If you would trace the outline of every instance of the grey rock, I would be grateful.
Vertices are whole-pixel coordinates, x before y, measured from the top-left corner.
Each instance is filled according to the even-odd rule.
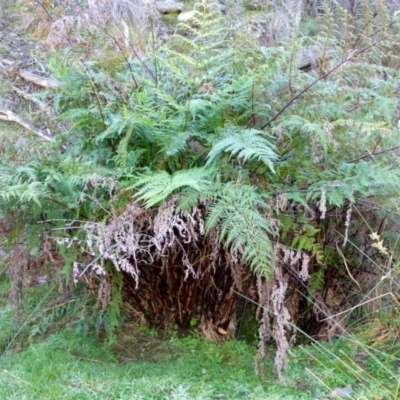
[[[183,13],[178,16],[178,21],[181,22],[187,22],[195,17],[195,13],[194,11],[191,11]]]
[[[353,392],[352,386],[351,384],[344,387],[338,388],[340,387],[333,389],[329,396],[331,399],[338,398],[352,398]]]
[[[253,2],[249,2],[245,4],[244,3],[244,8],[249,11],[258,11],[262,10],[262,6],[259,2],[255,1]]]
[[[182,12],[183,8],[183,4],[179,2],[176,2],[172,0],[165,0],[163,1],[156,1],[155,5],[156,5],[157,10],[162,14],[179,14]]]
[[[321,56],[321,50],[316,47],[312,46],[307,46],[309,47],[304,47],[299,49],[297,53],[297,65],[296,65],[298,69],[306,71],[309,70],[316,68],[318,61]]]

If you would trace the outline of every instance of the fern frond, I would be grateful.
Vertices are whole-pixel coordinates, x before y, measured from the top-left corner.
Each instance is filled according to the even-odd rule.
[[[3,202],[10,203],[12,202],[21,204],[34,202],[38,205],[40,205],[42,199],[50,194],[43,183],[37,181],[38,171],[32,166],[37,163],[32,162],[30,165],[22,166],[18,166],[12,170],[9,168],[4,166],[0,167],[0,198]]]
[[[46,188],[39,182],[24,183],[11,185],[5,184],[0,179],[0,197],[3,201],[10,202],[11,201],[24,204],[33,202],[40,206],[41,204],[41,200],[48,195]]]
[[[268,276],[272,273],[271,266],[271,262],[273,254],[273,248],[270,237],[272,234],[271,226],[264,213],[269,209],[265,196],[259,194],[253,186],[241,185],[236,185],[228,182],[216,195],[213,203],[210,208],[206,223],[206,233],[218,225],[220,226],[220,240],[224,241],[225,247],[240,254],[243,262],[251,266],[254,272],[259,273],[264,276]]]
[[[394,195],[397,196],[400,189],[398,182],[400,181],[400,169],[395,166],[383,166],[370,162],[360,161],[357,163],[342,163],[336,168],[325,172],[321,175],[326,179],[310,187],[310,198],[314,200],[319,199],[320,189],[322,186],[326,193],[326,198],[328,203],[337,207],[342,207],[346,200],[354,204],[357,198],[370,197],[377,197]]]
[[[208,155],[207,166],[214,162],[216,158],[224,152],[230,153],[231,157],[236,155],[238,159],[243,159],[244,163],[248,160],[254,160],[263,162],[274,173],[274,163],[277,159],[276,148],[267,138],[265,133],[255,129],[242,129],[234,127],[226,127],[222,137],[214,146]]]
[[[165,135],[166,137],[165,143],[161,151],[165,153],[169,157],[173,156],[182,152],[186,148],[188,141],[191,137],[191,132],[177,132],[173,135]]]
[[[189,187],[200,192],[204,190],[211,184],[210,177],[210,170],[203,168],[194,168],[196,169],[180,170],[172,175],[169,174],[165,171],[158,172],[151,175],[142,175],[134,184],[126,189],[140,188],[134,196],[135,200],[140,201],[144,201],[146,207],[148,208],[168,198],[175,191],[182,188]]]

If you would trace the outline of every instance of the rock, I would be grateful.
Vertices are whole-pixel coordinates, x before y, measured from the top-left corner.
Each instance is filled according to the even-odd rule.
[[[168,27],[167,26],[162,24],[158,24],[156,27],[156,34],[157,38],[163,42],[165,42],[169,39],[170,35],[168,31]]]
[[[262,8],[261,4],[257,2],[251,2],[253,3],[248,3],[244,5],[244,8],[249,11],[260,11]]]
[[[186,12],[179,15],[177,19],[178,19],[179,22],[187,22],[193,18],[195,16],[195,12],[193,11],[188,11],[190,12]]]
[[[156,5],[157,10],[162,14],[180,14],[183,9],[183,4],[179,2],[176,2],[172,0],[166,0],[162,1],[156,1],[155,5]]]
[[[296,59],[297,57],[296,67],[303,71],[309,71],[317,67],[319,58],[321,57],[321,50],[314,46],[309,46],[307,47],[303,47],[298,50]]]
[[[353,398],[353,391],[352,386],[351,384],[341,388],[336,388],[330,393],[329,397],[333,399],[334,398]]]

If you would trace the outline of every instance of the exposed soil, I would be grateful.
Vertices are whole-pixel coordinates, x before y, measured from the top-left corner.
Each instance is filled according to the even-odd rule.
[[[184,350],[168,341],[161,338],[152,336],[148,333],[140,333],[140,328],[130,323],[124,323],[118,330],[118,339],[114,347],[114,353],[119,363],[125,363],[135,361],[144,361],[156,363],[160,362],[171,361],[178,358],[178,353]]]

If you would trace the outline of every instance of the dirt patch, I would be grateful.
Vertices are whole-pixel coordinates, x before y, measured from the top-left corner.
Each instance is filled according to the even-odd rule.
[[[158,363],[176,360],[182,352],[188,350],[171,342],[168,337],[163,337],[163,333],[145,329],[141,326],[133,322],[126,322],[116,331],[117,340],[113,347],[114,353],[119,363],[124,363],[136,361],[145,361],[153,363]],[[177,336],[185,336],[189,334],[187,331],[186,333],[178,332]]]
[[[177,359],[179,356],[179,352],[183,350],[168,341],[147,335],[145,334],[132,332],[132,330],[129,330],[122,333],[121,330],[118,334],[118,338],[117,342],[114,346],[114,353],[119,363],[126,363],[136,361],[145,361],[153,363],[158,363],[170,361]]]

